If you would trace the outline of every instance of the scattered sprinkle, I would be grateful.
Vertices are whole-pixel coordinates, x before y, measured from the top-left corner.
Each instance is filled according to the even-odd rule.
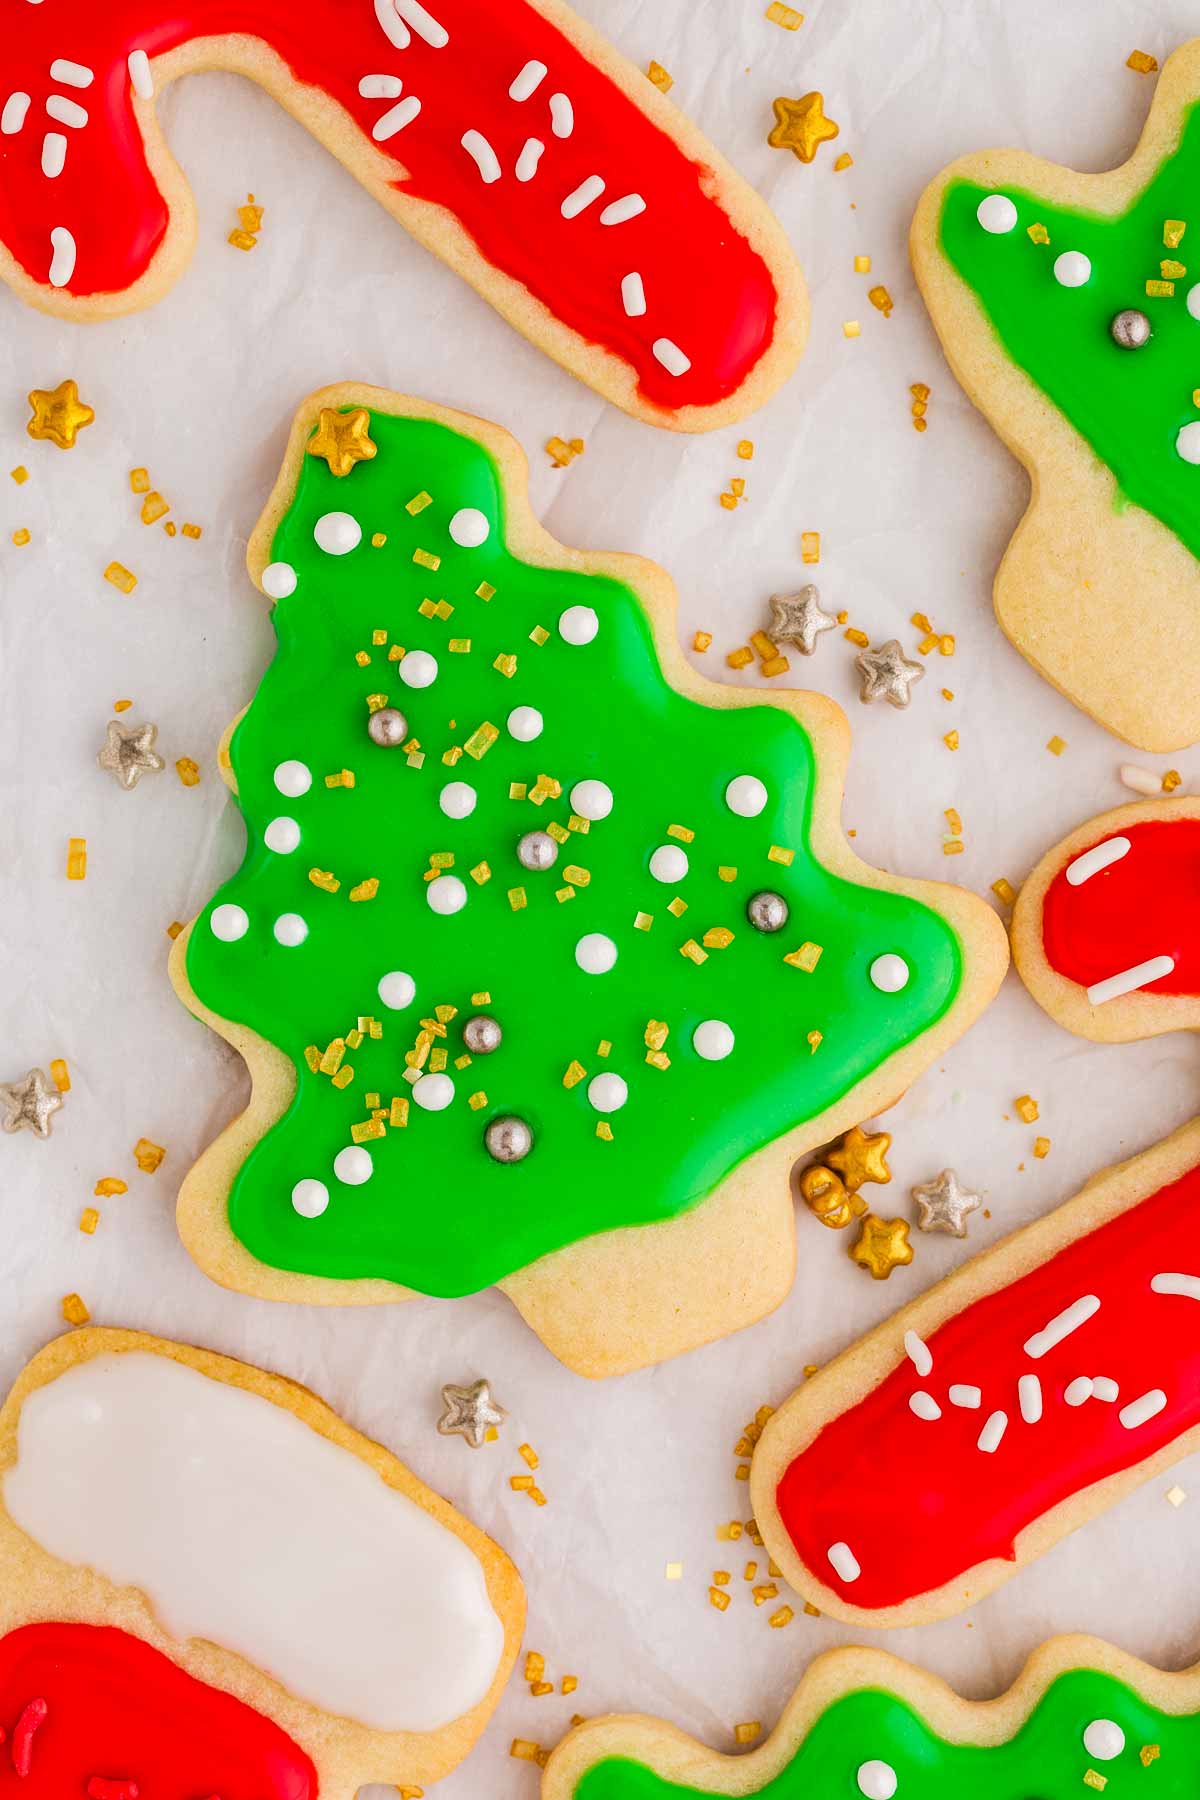
[[[991,890],[1000,900],[1004,905],[1011,906],[1016,902],[1016,891],[1006,878],[1001,877],[991,884]]]
[[[175,766],[181,783],[186,787],[193,787],[200,782],[201,776],[198,764],[192,758],[184,757],[176,760]]]
[[[1173,1507],[1177,1508],[1183,1504],[1187,1498],[1186,1491],[1176,1484],[1166,1491],[1165,1498]]]
[[[804,21],[804,15],[780,0],[771,0],[764,15],[767,20],[789,31],[796,31]]]
[[[647,76],[651,83],[663,93],[667,93],[674,84],[674,80],[665,67],[656,61],[651,60],[647,68]]]
[[[1148,74],[1157,72],[1159,66],[1156,58],[1151,54],[1135,48],[1130,54],[1125,66],[1134,71],[1143,74]]]
[[[87,868],[87,842],[86,838],[72,837],[68,839],[68,850],[66,864],[66,875],[68,880],[81,881],[86,878]]]
[[[139,1170],[148,1173],[155,1173],[165,1159],[166,1149],[141,1136],[134,1147],[133,1154]]]
[[[80,1326],[87,1324],[92,1316],[81,1296],[76,1293],[69,1293],[61,1300],[61,1311],[64,1321],[71,1325]]]
[[[843,321],[842,329],[844,338],[850,339],[857,338],[861,333],[861,325],[859,321],[854,320]]]
[[[50,1062],[50,1073],[56,1087],[60,1093],[68,1092],[71,1086],[71,1082],[68,1064],[65,1059],[57,1058]]]
[[[555,468],[564,468],[585,451],[584,439],[576,438],[566,440],[553,435],[545,444],[545,449]]]
[[[95,1232],[100,1219],[100,1212],[95,1207],[87,1207],[81,1213],[79,1223],[79,1231],[90,1236]]]
[[[1044,1136],[1037,1136],[1034,1141],[1033,1152],[1035,1158],[1044,1159],[1049,1153],[1051,1146],[1051,1140]]]
[[[1037,1102],[1029,1094],[1018,1097],[1014,1103],[1014,1109],[1023,1122],[1030,1123],[1037,1121],[1039,1117],[1039,1110]]]
[[[104,579],[123,593],[127,595],[131,594],[137,586],[137,577],[130,571],[117,561],[110,563],[104,572]]]

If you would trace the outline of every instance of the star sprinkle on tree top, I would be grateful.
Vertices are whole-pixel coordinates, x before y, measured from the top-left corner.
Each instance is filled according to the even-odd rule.
[[[317,432],[281,511],[261,585],[275,599],[276,655],[231,741],[232,770],[249,840],[244,864],[200,916],[186,944],[186,979],[202,1007],[278,1047],[296,1071],[295,1099],[241,1163],[228,1196],[231,1230],[256,1259],[275,1268],[347,1279],[374,1275],[437,1295],[474,1291],[590,1233],[676,1217],[701,1202],[751,1153],[819,1118],[947,1015],[962,987],[962,943],[949,920],[868,870],[862,883],[833,873],[812,851],[816,757],[800,704],[699,704],[663,677],[647,611],[634,587],[543,538],[533,561],[506,547],[506,460],[468,434],[470,421],[357,405],[308,413]],[[625,568],[661,601],[662,576],[629,558]]]

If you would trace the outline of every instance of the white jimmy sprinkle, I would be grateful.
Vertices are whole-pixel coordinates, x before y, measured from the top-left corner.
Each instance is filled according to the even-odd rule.
[[[984,1453],[993,1453],[998,1447],[1006,1431],[1008,1422],[1007,1414],[1002,1410],[997,1410],[988,1417],[977,1441],[977,1448]]]
[[[587,178],[562,201],[561,208],[561,215],[567,219],[573,219],[585,210],[604,190],[605,184],[603,178],[595,173]]]
[[[1132,764],[1120,765],[1119,776],[1123,784],[1132,790],[1148,796],[1159,797],[1162,792],[1161,778],[1153,772]]]
[[[61,175],[65,166],[68,144],[68,140],[63,134],[55,132],[47,132],[43,138],[41,160],[41,170],[44,176],[50,179],[54,179]]]
[[[1164,1295],[1184,1297],[1200,1300],[1200,1276],[1178,1273],[1161,1273],[1152,1277],[1150,1285],[1153,1292]]]
[[[358,90],[360,97],[368,99],[394,99],[400,96],[403,84],[400,77],[385,73],[367,74],[360,79]]]
[[[1037,1423],[1042,1419],[1043,1401],[1040,1379],[1035,1375],[1026,1373],[1019,1378],[1018,1387],[1019,1400],[1022,1419],[1029,1424]]]
[[[913,1364],[917,1374],[923,1379],[929,1375],[933,1367],[933,1357],[927,1345],[913,1329],[905,1330],[903,1341],[904,1351]]]
[[[508,90],[510,98],[517,102],[523,102],[532,96],[548,72],[546,65],[534,58],[525,63]]]
[[[1040,1331],[1034,1334],[1023,1346],[1025,1353],[1035,1359],[1039,1359],[1092,1317],[1100,1308],[1100,1299],[1093,1295],[1085,1295],[1055,1317]]]
[[[942,1418],[941,1410],[935,1399],[928,1393],[923,1390],[917,1390],[910,1396],[909,1403],[910,1409],[916,1417],[926,1421],[932,1422]]]
[[[66,228],[60,226],[52,229],[50,236],[52,258],[49,273],[49,284],[55,287],[65,287],[70,281],[75,271],[77,252],[76,243],[72,233]]]
[[[1135,1429],[1146,1423],[1163,1411],[1167,1404],[1167,1400],[1164,1390],[1154,1388],[1123,1407],[1118,1415],[1121,1425],[1127,1429]]]
[[[570,137],[574,128],[574,115],[572,103],[567,95],[561,92],[556,92],[550,96],[550,109],[553,134],[561,139]]]
[[[849,1545],[843,1541],[839,1541],[830,1547],[827,1553],[829,1562],[842,1581],[848,1584],[857,1580],[861,1573],[861,1567]]]
[[[46,99],[46,112],[50,118],[73,129],[81,129],[88,124],[89,114],[82,105],[64,96],[53,94]]]
[[[606,206],[599,217],[602,225],[611,226],[623,223],[637,216],[646,210],[646,203],[640,194],[629,193]]]
[[[417,35],[434,48],[443,48],[449,41],[449,33],[428,11],[418,0],[392,0],[396,12],[402,20],[406,22]]]
[[[411,35],[407,27],[398,15],[393,0],[374,0],[376,18],[389,41],[395,47],[402,50],[411,44]]]
[[[138,98],[149,99],[154,96],[154,84],[148,55],[143,49],[135,49],[128,54],[127,66],[133,91]]]
[[[621,286],[622,300],[625,313],[630,317],[641,317],[647,312],[647,306],[643,278],[639,272],[633,271],[626,274],[622,279]]]
[[[691,367],[690,359],[686,355],[673,341],[665,337],[659,337],[652,346],[654,355],[670,374],[678,377],[686,373]]]
[[[22,91],[15,91],[8,96],[0,116],[0,133],[7,135],[15,135],[22,129],[31,103],[31,95]]]
[[[543,141],[530,137],[525,141],[515,166],[516,179],[526,183],[534,176],[545,147]]]
[[[372,131],[373,139],[378,142],[386,142],[414,120],[421,112],[421,102],[419,98],[410,95],[385,112],[376,122]]]
[[[1084,883],[1092,876],[1122,859],[1132,849],[1129,837],[1117,836],[1092,848],[1072,861],[1065,870],[1067,882],[1074,887]]]
[[[495,151],[485,136],[477,130],[469,129],[460,140],[462,146],[473,159],[485,184],[489,184],[499,179],[501,175],[501,168]]]
[[[1135,991],[1170,974],[1175,968],[1174,959],[1167,955],[1160,955],[1113,975],[1087,988],[1087,997],[1090,1005],[1097,1006]]]
[[[1064,1398],[1067,1405],[1073,1407],[1078,1407],[1093,1397],[1093,1383],[1091,1378],[1081,1376],[1073,1379],[1067,1386],[1064,1393]]]
[[[1106,1403],[1114,1403],[1118,1397],[1120,1391],[1118,1382],[1110,1377],[1099,1376],[1092,1379],[1092,1397]]]
[[[94,71],[89,67],[68,59],[57,59],[50,65],[50,76],[53,81],[78,88],[88,88],[94,80]]]
[[[968,1410],[977,1410],[982,1404],[982,1391],[980,1387],[972,1384],[952,1384],[948,1390],[948,1397],[953,1405]]]

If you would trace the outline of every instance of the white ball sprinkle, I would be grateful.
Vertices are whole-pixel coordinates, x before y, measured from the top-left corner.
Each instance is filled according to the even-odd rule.
[[[673,885],[682,881],[689,872],[689,861],[686,851],[678,844],[668,844],[657,847],[650,857],[649,869],[652,876],[657,882]]]
[[[693,1047],[703,1060],[712,1062],[721,1061],[730,1055],[734,1047],[735,1037],[733,1030],[726,1022],[714,1018],[700,1023],[693,1033]]]
[[[885,953],[876,958],[871,964],[869,974],[873,985],[880,991],[886,993],[898,993],[906,987],[910,978],[910,969],[906,961],[896,953]]]
[[[292,817],[280,816],[270,821],[264,832],[264,843],[269,850],[278,854],[290,854],[299,846],[301,834],[299,825]]]
[[[472,548],[482,545],[487,539],[490,533],[489,521],[483,512],[475,508],[463,508],[455,513],[449,523],[449,533],[453,541],[461,547]]]
[[[588,1086],[588,1100],[596,1111],[607,1114],[620,1110],[626,1103],[628,1096],[628,1085],[621,1076],[611,1071],[604,1071],[592,1078]]]
[[[1189,288],[1186,298],[1186,304],[1189,315],[1196,319],[1200,319],[1200,282]]]
[[[345,1185],[355,1186],[363,1184],[370,1179],[373,1173],[373,1160],[370,1153],[364,1146],[350,1145],[339,1151],[334,1160],[333,1167],[336,1178]]]
[[[741,817],[751,818],[760,815],[766,807],[768,794],[765,784],[758,778],[751,775],[739,775],[729,782],[725,791],[726,804],[732,812]]]
[[[429,907],[437,914],[444,916],[456,914],[465,907],[468,897],[467,889],[460,879],[452,875],[440,875],[429,883],[426,890]]]
[[[616,943],[603,933],[589,933],[579,939],[575,949],[575,959],[580,969],[589,974],[601,974],[610,971],[617,961],[618,953]]]
[[[263,590],[270,598],[278,600],[289,597],[296,590],[298,578],[295,569],[288,563],[280,561],[269,564],[262,572],[261,583]]]
[[[893,1800],[898,1788],[898,1780],[895,1769],[889,1764],[877,1758],[861,1764],[857,1772],[857,1785],[864,1800]]]
[[[298,760],[287,760],[279,764],[274,771],[274,783],[278,791],[290,798],[299,798],[308,792],[312,784],[312,772],[306,764]]]
[[[575,604],[564,611],[558,621],[560,634],[566,643],[576,646],[581,646],[591,643],[596,637],[599,626],[598,616],[592,608]]]
[[[999,235],[1011,232],[1017,223],[1018,214],[1016,206],[1008,196],[1000,193],[990,193],[980,202],[976,214],[978,223],[989,234]]]
[[[1180,428],[1176,438],[1176,449],[1181,458],[1190,464],[1200,464],[1200,420],[1194,420]]]
[[[1126,1746],[1126,1736],[1120,1725],[1110,1719],[1098,1719],[1090,1722],[1083,1732],[1083,1744],[1088,1756],[1098,1761],[1111,1761],[1120,1756]]]
[[[575,784],[570,795],[570,802],[574,813],[593,822],[601,821],[610,815],[613,805],[613,797],[611,789],[603,781],[587,779]]]
[[[309,928],[304,918],[297,913],[290,912],[279,916],[276,920],[273,929],[276,940],[284,947],[296,947],[303,943],[308,936]]]
[[[423,689],[428,687],[436,680],[438,673],[438,663],[436,657],[427,651],[415,650],[410,652],[399,662],[399,672],[401,680],[407,686],[414,689]]]
[[[414,1102],[424,1110],[434,1112],[442,1111],[450,1105],[455,1096],[455,1085],[449,1074],[438,1072],[423,1075],[413,1086],[412,1095]]]
[[[1055,279],[1061,285],[1068,288],[1077,288],[1087,284],[1092,272],[1091,260],[1084,254],[1077,251],[1065,251],[1056,258],[1053,267]]]
[[[469,783],[462,781],[453,781],[443,786],[439,795],[439,805],[443,814],[449,818],[460,820],[472,815],[477,803],[477,791]]]
[[[358,546],[362,538],[362,529],[357,520],[347,512],[326,513],[317,522],[314,528],[314,537],[318,546],[329,555],[342,556],[350,552]]]
[[[249,926],[248,914],[241,906],[233,903],[223,903],[214,909],[210,922],[213,935],[223,942],[232,942],[244,937]]]
[[[539,710],[529,705],[521,705],[511,711],[507,719],[507,728],[511,736],[518,742],[532,742],[541,735],[544,723],[543,716]]]
[[[386,973],[380,980],[377,987],[377,992],[382,1004],[390,1010],[402,1010],[411,1004],[415,996],[416,986],[414,979],[406,972],[397,970]]]
[[[300,1179],[293,1188],[291,1195],[292,1204],[297,1214],[307,1219],[313,1219],[324,1213],[329,1204],[329,1192],[327,1186],[322,1182],[312,1177]]]

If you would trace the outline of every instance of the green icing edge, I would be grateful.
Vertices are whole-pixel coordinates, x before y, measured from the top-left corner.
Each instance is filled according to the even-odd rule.
[[[1076,1800],[1098,1791],[1084,1782],[1089,1769],[1106,1778],[1105,1799],[1192,1800],[1200,1788],[1200,1721],[1195,1714],[1171,1715],[1156,1710],[1122,1682],[1100,1671],[1074,1670],[1057,1677],[1009,1741],[996,1745],[950,1743],[936,1734],[908,1704],[884,1689],[857,1689],[834,1703],[815,1720],[786,1766],[756,1792],[759,1800],[862,1800],[857,1771],[867,1761],[888,1763],[897,1776],[896,1800]],[[669,1782],[638,1761],[615,1757],[595,1763],[576,1783],[573,1800],[696,1800],[715,1791]],[[1089,1757],[1083,1743],[1083,1731],[1095,1719],[1112,1719],[1124,1730],[1126,1742],[1120,1757],[1103,1763]],[[1145,1767],[1138,1752],[1148,1745],[1158,1745],[1160,1756]]]
[[[1179,456],[1175,442],[1179,428],[1200,417],[1192,396],[1200,381],[1200,321],[1189,315],[1186,298],[1193,277],[1178,278],[1173,297],[1147,297],[1145,280],[1159,278],[1162,259],[1189,263],[1200,251],[1200,213],[1195,205],[1200,179],[1200,110],[1194,105],[1185,112],[1178,146],[1124,213],[1110,216],[1056,205],[1020,187],[1000,187],[1017,207],[1018,221],[1010,233],[991,236],[977,222],[976,207],[990,189],[962,179],[947,183],[939,223],[941,250],[977,298],[1005,352],[1059,410],[1115,478],[1119,497],[1151,513],[1196,556],[1200,556],[1200,468]],[[1112,317],[1128,307],[1144,311],[1152,323],[1153,337],[1138,351],[1121,350],[1111,339]],[[1083,288],[1065,289],[1053,276],[1054,259],[1066,250],[1080,250],[1091,259],[1092,275]],[[1177,250],[1163,244],[1163,224],[1169,218],[1188,221],[1188,230]],[[1045,225],[1051,242],[1036,245],[1026,233],[1035,222]]]
[[[504,548],[502,473],[483,445],[437,421],[373,414],[378,456],[340,481],[309,455],[271,553],[297,570],[297,591],[273,608],[278,649],[230,746],[249,843],[243,865],[203,912],[187,944],[187,977],[202,1004],[280,1047],[299,1071],[294,1103],[252,1150],[233,1181],[228,1212],[233,1232],[258,1260],[278,1268],[339,1278],[382,1277],[433,1295],[471,1293],[589,1234],[676,1217],[708,1196],[749,1154],[820,1113],[945,1015],[962,983],[962,948],[950,924],[925,904],[831,875],[808,850],[814,780],[813,745],[794,716],[774,706],[716,709],[677,694],[662,676],[647,615],[632,588],[605,576],[523,564]],[[374,1176],[352,1188],[333,1178],[333,1159],[367,1115],[364,1092],[407,1095],[402,1054],[438,1002],[460,1008],[446,1040],[452,1059],[475,991],[487,991],[506,1036],[501,1050],[457,1073],[454,1104],[370,1143]],[[616,798],[612,816],[564,844],[555,871],[530,876],[515,861],[519,834],[569,817],[571,786],[589,775],[608,782]],[[385,1036],[346,1053],[355,1079],[343,1092],[307,1067],[303,1051],[351,1029],[361,1014],[383,1020]],[[422,770],[368,740],[366,694],[384,691],[405,713],[426,757]],[[675,821],[695,831],[681,920],[666,911],[673,892],[650,878],[647,859]],[[561,1078],[572,1059],[628,1080],[629,1103],[611,1118],[613,1141],[599,1140],[585,1081],[567,1091]],[[434,917],[421,879],[432,852],[453,851],[471,897],[457,916]],[[482,1146],[486,1122],[505,1112],[526,1117],[537,1136],[533,1154],[516,1166],[493,1163]],[[777,938],[757,935],[743,916],[748,895],[768,885],[789,896],[792,924]],[[315,547],[313,523],[328,511],[351,511],[365,527],[361,546],[337,559]],[[371,633],[438,656],[438,682],[412,692]],[[761,775],[772,797],[760,819],[739,819],[724,805],[725,784],[740,772]],[[704,1063],[691,1046],[694,1025],[713,1016],[731,1023],[739,1041],[728,1062]],[[574,964],[577,938],[606,931],[621,949],[611,974],[586,977]],[[883,951],[902,953],[914,975],[901,995],[877,993],[867,971]],[[418,998],[406,1013],[387,1013],[376,996],[379,977],[395,968],[414,975]],[[570,647],[556,632],[561,612],[589,604],[601,618],[594,644]],[[478,507],[492,524],[483,548],[457,548],[447,529],[459,507]],[[444,767],[441,753],[489,720],[502,734],[483,758]],[[563,781],[563,798],[540,807],[508,798],[510,784],[545,772]],[[236,943],[218,942],[208,925],[213,906],[232,901],[246,908],[251,929]],[[436,797],[455,778],[476,785],[480,802],[466,822],[444,818]],[[332,1199],[320,1218],[300,1218],[289,1196],[302,1176],[325,1181]],[[271,855],[261,834],[277,814],[296,818],[304,836],[293,856]],[[734,944],[695,967],[679,946],[720,924],[735,931]],[[272,784],[275,765],[295,757],[312,768],[313,788],[289,801]],[[535,744],[517,744],[503,728],[516,704],[537,705],[546,727]],[[670,1024],[667,1071],[647,1066],[643,1031],[652,1017]],[[293,910],[311,926],[301,948],[278,947],[271,924]],[[589,869],[592,883],[565,904],[555,900],[569,862]],[[825,947],[811,975],[781,962],[806,939]],[[419,616],[420,600],[445,598],[456,608],[449,622]],[[314,865],[342,879],[337,896],[313,888],[306,873]],[[349,888],[372,875],[382,883],[373,902],[349,904]],[[353,769],[354,789],[326,789],[325,774]],[[791,868],[767,860],[772,843],[795,849]],[[416,546],[442,557],[436,573],[413,563]],[[498,653],[518,655],[512,680],[491,666]],[[434,502],[413,517],[404,503],[424,489]],[[529,904],[514,913],[506,890],[524,885]],[[484,858],[494,873],[481,887],[467,873]],[[447,653],[450,637],[470,637],[470,654]],[[649,933],[632,928],[639,909],[655,915]],[[736,883],[719,880],[720,864],[738,867]],[[482,580],[497,590],[489,604],[475,595]],[[552,634],[540,647],[529,636],[540,624]]]

